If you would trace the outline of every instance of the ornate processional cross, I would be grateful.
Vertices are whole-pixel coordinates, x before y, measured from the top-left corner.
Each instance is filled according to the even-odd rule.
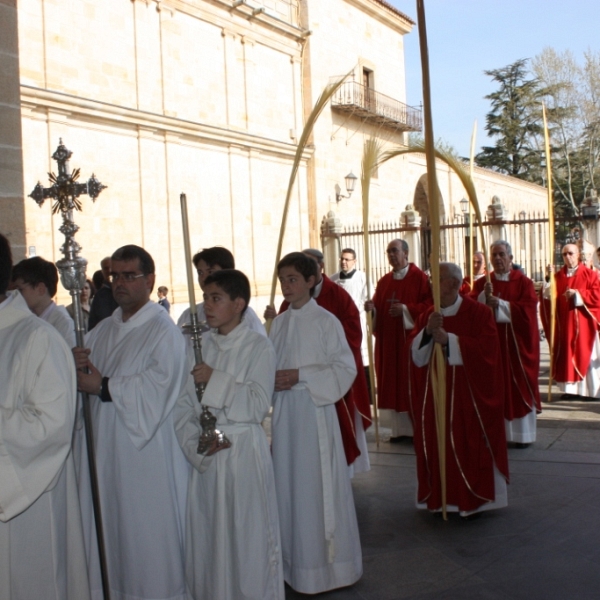
[[[94,202],[106,186],[100,183],[94,175],[85,183],[76,183],[80,173],[79,168],[70,173],[69,162],[72,152],[66,148],[60,138],[59,145],[52,156],[58,165],[58,175],[48,173],[52,185],[45,189],[39,181],[29,196],[41,207],[47,198],[53,199],[52,214],[62,213],[62,224],[59,229],[65,236],[65,241],[61,248],[63,258],[57,261],[56,265],[59,270],[62,284],[70,293],[73,299],[76,340],[79,347],[84,347],[84,328],[81,301],[81,293],[86,281],[87,260],[79,256],[80,246],[74,237],[79,228],[73,220],[73,210],[82,211],[82,206],[79,196],[86,193]],[[91,487],[104,600],[110,600],[105,544],[96,465],[91,412],[88,395],[81,393]]]

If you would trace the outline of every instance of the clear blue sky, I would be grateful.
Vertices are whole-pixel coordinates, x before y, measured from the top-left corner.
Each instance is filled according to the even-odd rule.
[[[462,156],[469,156],[473,120],[477,119],[477,151],[483,145],[492,145],[485,132],[485,116],[489,110],[489,101],[483,97],[496,89],[492,81],[482,71],[504,67],[521,58],[533,58],[549,45],[559,51],[570,49],[578,61],[582,63],[584,50],[590,49],[596,52],[600,49],[600,0],[501,0],[425,0],[430,67],[434,136],[452,144]],[[422,99],[421,69],[418,43],[418,32],[416,24],[411,33],[405,37],[407,104],[417,106]],[[387,0],[393,5],[416,21],[416,0]]]

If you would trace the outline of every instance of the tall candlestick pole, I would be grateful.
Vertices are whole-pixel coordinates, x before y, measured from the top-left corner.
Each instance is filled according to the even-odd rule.
[[[187,207],[187,199],[185,193],[181,193],[180,197],[183,232],[184,250],[185,254],[186,268],[188,284],[188,291],[190,307],[190,313],[197,314],[194,286],[194,280],[192,268],[192,262],[191,247],[189,233],[189,227]]]
[[[180,196],[182,219],[184,247],[188,285],[188,290],[190,306],[190,321],[191,339],[194,351],[196,365],[203,363],[202,354],[202,329],[198,319],[197,309],[195,300],[193,272],[191,266],[192,262],[188,220],[186,195],[182,192]],[[223,432],[216,428],[217,419],[202,402],[206,383],[200,383],[195,385],[197,398],[202,407],[202,411],[199,417],[199,422],[202,430],[197,449],[198,454],[209,456],[221,450],[231,448],[231,442]]]

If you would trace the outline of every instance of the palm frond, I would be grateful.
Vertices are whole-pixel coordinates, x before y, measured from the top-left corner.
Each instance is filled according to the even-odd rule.
[[[314,105],[312,110],[307,119],[297,146],[291,171],[284,205],[281,225],[272,280],[270,299],[269,305],[274,305],[275,294],[278,276],[277,269],[277,265],[281,257],[282,247],[287,223],[287,219],[291,197],[300,163],[316,122],[330,99],[346,79],[353,71],[353,69],[345,75],[339,78],[326,86]],[[268,332],[270,328],[270,321],[266,326]]]

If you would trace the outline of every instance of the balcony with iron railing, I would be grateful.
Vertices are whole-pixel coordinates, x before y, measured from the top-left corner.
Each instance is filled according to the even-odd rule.
[[[348,81],[343,83],[333,96],[331,102],[332,109],[339,112],[347,113],[374,123],[401,131],[410,131],[417,132],[422,130],[422,112],[419,108],[411,107],[399,101],[378,92],[355,81]]]

